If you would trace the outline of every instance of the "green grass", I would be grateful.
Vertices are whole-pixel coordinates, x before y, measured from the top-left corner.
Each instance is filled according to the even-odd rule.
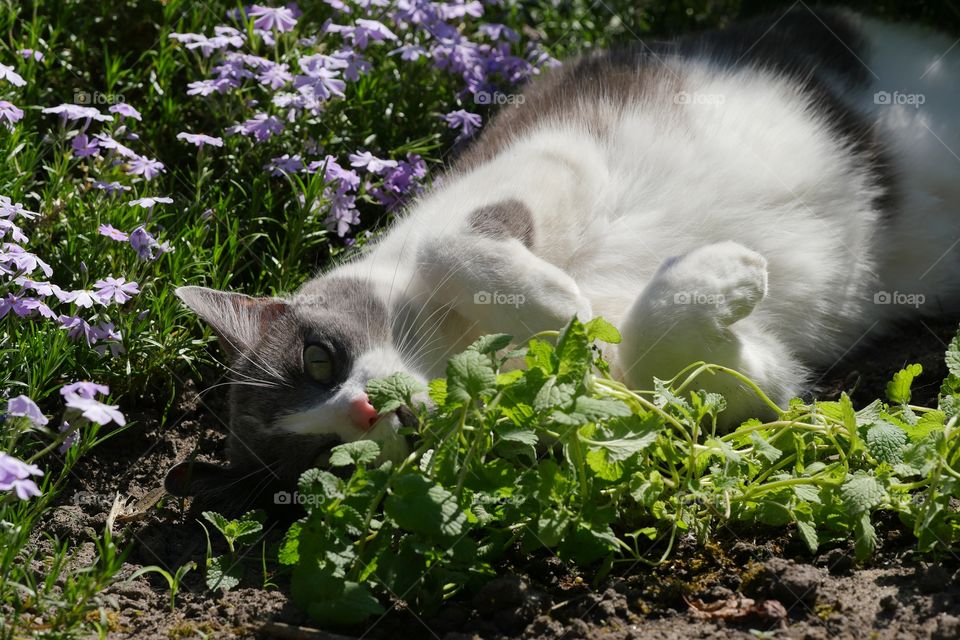
[[[50,446],[64,410],[58,389],[72,380],[91,380],[110,385],[112,401],[129,413],[156,414],[163,421],[181,382],[213,362],[209,336],[171,294],[174,285],[199,284],[261,294],[289,291],[331,261],[354,250],[326,231],[324,187],[319,176],[286,179],[268,176],[262,168],[271,157],[301,151],[307,135],[339,159],[360,148],[399,159],[409,152],[420,154],[435,176],[453,147],[454,135],[437,116],[458,108],[483,111],[457,102],[463,81],[426,64],[401,64],[382,47],[369,50],[372,72],[348,86],[344,97],[311,122],[264,145],[225,135],[225,148],[198,151],[175,138],[182,131],[216,134],[251,113],[239,96],[189,97],[186,85],[207,75],[211,63],[168,37],[171,32],[209,32],[236,3],[139,0],[106,3],[8,0],[0,3],[0,62],[14,66],[27,83],[21,88],[0,81],[0,97],[22,107],[26,115],[12,130],[0,129],[0,193],[42,215],[23,225],[33,249],[54,268],[53,281],[65,289],[89,288],[98,278],[114,274],[140,283],[141,293],[125,306],[99,310],[122,332],[125,353],[106,358],[49,322],[7,316],[0,321],[0,385],[6,397],[28,394],[51,419],[50,429],[27,428],[22,420],[0,423],[0,449],[27,460]],[[96,562],[80,569],[72,562],[76,549],[63,540],[39,546],[42,519],[57,502],[79,459],[95,457],[106,432],[93,425],[82,427],[78,443],[62,455],[53,450],[36,461],[44,471],[41,496],[27,501],[5,498],[0,505],[0,637],[40,634],[61,637],[96,632],[100,593],[121,567],[121,551],[101,531]],[[719,25],[766,10],[768,3],[743,1],[638,3],[624,0],[598,3],[576,0],[568,3],[526,2],[501,8],[489,7],[488,20],[507,24],[557,57],[638,37],[656,37]],[[40,109],[74,101],[76,92],[118,95],[142,112],[143,122],[128,121],[139,140],[127,143],[139,153],[163,160],[168,171],[151,182],[132,180],[108,162],[72,158],[65,130],[55,116],[42,114]],[[960,27],[957,3],[865,2],[846,3],[890,16],[917,19],[956,32]],[[99,235],[101,223],[127,231],[144,222],[175,249],[152,262],[140,261],[130,247]],[[390,215],[362,189],[358,201],[363,230],[389,225]],[[129,193],[111,196],[91,188],[90,175],[106,180],[119,179],[133,188]],[[146,211],[127,205],[132,198],[159,195],[171,196],[175,202]],[[324,3],[306,5],[301,24],[317,27],[331,12]],[[27,62],[15,53],[26,47],[44,52],[43,62]],[[274,51],[261,44],[263,53],[285,56],[294,45],[288,39]],[[145,428],[134,420],[127,429]]]

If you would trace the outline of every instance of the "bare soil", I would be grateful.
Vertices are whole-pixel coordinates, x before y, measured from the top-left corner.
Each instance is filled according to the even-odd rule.
[[[546,554],[506,560],[499,575],[478,592],[449,603],[434,615],[420,618],[400,603],[367,628],[317,630],[292,604],[285,591],[285,581],[272,559],[284,524],[271,524],[264,543],[250,554],[246,577],[239,587],[227,593],[206,591],[200,569],[187,574],[172,611],[166,582],[154,573],[114,585],[101,595],[112,638],[262,637],[327,639],[362,638],[516,639],[753,638],[758,634],[780,638],[960,638],[960,558],[916,557],[910,534],[892,520],[879,527],[884,533],[880,550],[867,564],[856,566],[848,545],[825,547],[814,558],[786,531],[723,531],[717,541],[703,548],[684,540],[674,560],[655,569],[641,565],[620,568],[599,584],[592,585],[590,572],[581,572]],[[225,438],[222,398],[212,394],[200,396],[193,382],[184,386],[165,426],[146,408],[137,418],[138,425],[110,439],[77,467],[71,483],[35,538],[37,546],[49,545],[46,534],[72,542],[78,564],[89,564],[95,555],[90,533],[102,531],[115,493],[138,500],[161,486],[165,470],[197,449],[200,459],[220,461]],[[937,389],[945,372],[942,355],[958,324],[954,318],[914,323],[851,352],[844,361],[825,372],[819,386],[824,397],[852,391],[856,406],[881,396],[887,379],[901,366],[917,361],[925,367],[913,398],[917,404],[935,402]],[[149,564],[173,569],[191,560],[203,565],[207,541],[188,505],[167,497],[141,519],[115,527],[121,547],[129,550],[122,578]],[[272,584],[264,585],[263,558]]]

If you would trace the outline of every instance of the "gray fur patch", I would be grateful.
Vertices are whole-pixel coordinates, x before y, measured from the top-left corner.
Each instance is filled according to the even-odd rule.
[[[492,204],[485,205],[473,211],[468,218],[468,225],[471,230],[482,235],[497,239],[517,238],[528,248],[532,248],[534,241],[534,228],[533,217],[526,205],[515,199],[508,199]]]

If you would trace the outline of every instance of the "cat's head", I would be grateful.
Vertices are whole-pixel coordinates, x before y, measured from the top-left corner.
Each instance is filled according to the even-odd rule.
[[[407,407],[381,417],[370,403],[365,391],[367,382],[401,370],[422,379],[395,345],[395,329],[388,306],[365,282],[349,278],[326,277],[310,281],[298,293],[287,298],[259,298],[198,287],[180,287],[175,294],[214,329],[229,360],[229,411],[228,468],[200,462],[184,462],[170,469],[164,484],[173,495],[196,495],[226,511],[268,506],[277,492],[295,490],[297,477],[306,469],[323,465],[330,449],[337,444],[367,438],[379,440],[384,457],[395,459],[405,456],[409,446],[397,429],[414,418]]]

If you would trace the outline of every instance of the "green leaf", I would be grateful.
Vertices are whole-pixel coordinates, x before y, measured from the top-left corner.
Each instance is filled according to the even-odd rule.
[[[466,527],[467,516],[458,506],[455,496],[449,491],[438,484],[433,484],[423,477],[411,475],[405,475],[397,478],[392,488],[392,493],[386,500],[385,511],[400,527],[408,531],[425,535],[435,539],[448,539],[461,535]]]
[[[562,332],[558,341],[555,353],[558,360],[557,377],[562,380],[572,380],[579,381],[588,371],[592,362],[592,357],[588,338],[583,324],[574,317]]]
[[[819,546],[819,538],[815,527],[813,523],[801,520],[796,520],[797,530],[799,536],[807,546],[811,554],[816,553]]]
[[[452,357],[448,363],[446,372],[447,378],[447,396],[455,402],[466,403],[473,399],[479,400],[496,392],[496,373],[489,357],[476,351],[469,350]]]
[[[296,565],[299,561],[299,538],[302,528],[301,523],[295,521],[286,532],[278,553],[278,558],[280,563],[286,565]]]
[[[359,624],[373,616],[382,614],[384,609],[377,599],[372,595],[366,586],[347,580],[343,585],[342,591],[338,597],[312,601],[306,607],[307,614],[319,623],[324,624],[354,625]]]
[[[558,509],[546,509],[538,519],[536,524],[537,528],[537,538],[539,542],[548,548],[554,548],[561,542],[568,527],[571,521],[570,515],[567,511]]]
[[[587,396],[581,396],[576,398],[573,409],[568,412],[555,411],[551,417],[562,424],[579,425],[606,420],[617,417],[625,417],[632,414],[628,406],[618,399],[602,398],[594,398]]]
[[[512,336],[505,334],[493,334],[482,336],[467,348],[482,354],[492,354],[509,346],[513,338]]]
[[[855,556],[857,560],[863,560],[870,556],[876,548],[877,544],[877,535],[875,529],[871,523],[869,513],[863,513],[861,517],[858,519],[854,528],[855,540]]]
[[[216,512],[208,511],[204,511],[201,515],[217,529],[222,534],[226,537],[228,533],[230,525],[230,520]]]
[[[230,556],[224,555],[225,556],[208,557],[206,564],[206,569],[205,582],[208,589],[213,590],[218,588],[223,590],[228,591],[238,586],[243,576],[243,568],[241,563]]]
[[[881,503],[887,495],[885,489],[875,477],[863,474],[851,476],[840,488],[840,495],[846,513],[852,516],[857,516],[863,513],[868,513],[874,507]]]
[[[892,424],[885,422],[880,422],[868,428],[864,439],[869,453],[880,462],[885,462],[892,465],[901,462],[903,458],[903,453],[908,441],[908,437],[904,430]]]
[[[919,376],[922,372],[922,366],[919,364],[911,364],[894,375],[892,381],[887,384],[886,391],[887,396],[890,401],[899,404],[908,404],[911,396],[911,386],[915,377]]]
[[[750,433],[750,440],[754,447],[755,452],[760,455],[772,464],[778,461],[782,455],[782,451],[765,440],[758,432],[755,431]]]
[[[564,409],[570,407],[573,402],[576,391],[575,385],[568,383],[560,383],[555,376],[549,376],[534,398],[533,406],[536,411],[546,411],[555,408]]]
[[[333,467],[341,467],[353,465],[359,467],[363,467],[376,461],[380,454],[380,446],[376,441],[370,440],[359,440],[338,445],[332,448],[329,459],[329,464]]]
[[[621,341],[621,335],[614,325],[611,324],[601,317],[597,316],[586,323],[585,328],[587,336],[590,341],[600,341],[611,344],[619,344]]]
[[[412,395],[427,391],[427,387],[419,381],[407,373],[397,372],[384,379],[371,379],[367,384],[366,390],[371,402],[378,411],[383,414],[392,412],[402,406],[413,406]]]
[[[517,442],[533,446],[537,445],[539,441],[539,437],[535,430],[513,426],[499,427],[494,432],[503,440]]]
[[[960,378],[960,332],[958,332],[951,341],[945,355],[945,359],[948,370],[951,375]]]
[[[655,501],[660,498],[664,490],[665,486],[662,475],[657,471],[654,470],[645,475],[637,474],[630,479],[629,486],[630,495],[641,505],[647,508],[651,508]]]

